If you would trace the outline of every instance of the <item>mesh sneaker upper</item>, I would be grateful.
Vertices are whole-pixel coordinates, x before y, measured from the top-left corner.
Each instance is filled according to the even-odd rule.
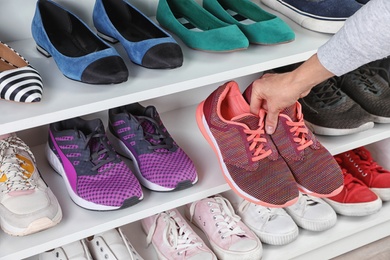
[[[299,100],[302,106],[302,110],[305,120],[313,124],[324,127],[336,129],[354,129],[368,122],[372,122],[371,116],[365,110],[342,91],[337,84],[338,83],[335,77],[333,77],[312,88],[309,94]]]
[[[197,173],[194,164],[184,151],[180,148],[170,135],[161,120],[155,108],[151,106],[145,108],[137,103],[109,110],[110,119],[109,130],[116,138],[112,142],[122,142],[126,148],[117,150],[123,155],[134,160],[141,176],[138,177],[144,178],[149,182],[168,189],[183,188],[189,187],[197,181]],[[151,189],[155,189],[154,188],[146,186]]]
[[[318,141],[314,135],[304,124],[300,103],[298,102],[294,105],[287,108],[280,113],[277,127],[274,133],[271,137],[277,148],[280,154],[286,162],[303,192],[319,196],[332,196],[341,191],[343,183],[343,176],[340,168],[333,157]]]
[[[374,67],[369,65],[365,65],[357,69],[340,77],[340,88],[349,96],[358,103],[361,107],[374,116],[386,117],[390,117],[390,90],[389,83],[378,74],[379,67]]]
[[[130,206],[142,198],[142,191],[138,181],[129,168],[119,157],[111,147],[105,134],[102,122],[98,119],[87,121],[80,118],[75,118],[51,124],[49,131],[49,139],[48,143],[50,148],[56,155],[63,167],[73,192],[86,201],[92,202],[101,205],[117,207],[125,207]]]
[[[246,199],[256,204],[261,204],[265,206],[281,207],[294,202],[298,196],[298,190],[293,177],[287,165],[279,155],[269,136],[265,134],[263,121],[264,110],[260,117],[249,113],[249,106],[243,98],[236,83],[232,81],[224,84],[215,91],[202,103],[198,106],[197,117],[198,124],[203,134],[217,153],[223,172],[224,176],[228,183],[237,194]]]

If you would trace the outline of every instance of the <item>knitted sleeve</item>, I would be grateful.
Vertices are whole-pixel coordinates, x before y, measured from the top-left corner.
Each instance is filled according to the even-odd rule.
[[[390,0],[371,0],[346,21],[343,27],[323,45],[318,50],[317,55],[322,65],[332,73],[338,76],[342,75],[372,61],[386,57],[390,55]]]

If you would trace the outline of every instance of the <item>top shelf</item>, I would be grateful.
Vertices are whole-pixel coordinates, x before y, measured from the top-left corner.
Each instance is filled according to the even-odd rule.
[[[270,46],[251,45],[248,49],[229,53],[216,53],[204,52],[190,49],[177,39],[182,48],[184,56],[184,62],[182,67],[170,70],[153,70],[144,68],[131,63],[124,50],[118,43],[114,46],[118,51],[125,61],[129,70],[129,77],[127,82],[113,85],[93,85],[77,82],[69,79],[62,75],[52,58],[46,58],[37,51],[33,38],[7,43],[24,56],[40,73],[43,79],[44,87],[43,99],[40,103],[29,104],[1,101],[2,113],[0,120],[0,134],[15,132],[39,126],[66,119],[102,111],[134,102],[138,102],[193,89],[219,82],[237,78],[305,60],[315,53],[318,47],[329,39],[329,35],[308,31],[293,23],[287,19],[296,34],[296,40],[286,44]]]

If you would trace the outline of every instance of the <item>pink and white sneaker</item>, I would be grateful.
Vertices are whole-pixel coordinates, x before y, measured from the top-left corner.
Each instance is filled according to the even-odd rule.
[[[220,195],[212,196],[186,205],[185,212],[187,218],[204,232],[208,239],[211,245],[211,247],[219,259],[228,260],[250,260],[261,259],[262,255],[262,246],[261,242],[257,236],[242,222],[240,217],[236,215],[232,206],[228,200]]]
[[[199,236],[195,233],[187,222],[186,222],[177,209],[172,209],[141,220],[142,227],[147,235],[147,242],[148,244],[152,243],[158,255],[158,259],[163,260],[217,260],[215,254],[210,250]]]

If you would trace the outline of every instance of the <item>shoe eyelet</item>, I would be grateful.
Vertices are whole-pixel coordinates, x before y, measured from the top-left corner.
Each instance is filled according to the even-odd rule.
[[[348,159],[350,160],[348,161],[353,162],[353,159],[351,158]]]
[[[216,220],[216,216],[213,216],[213,219]]]
[[[360,173],[364,171],[360,168],[358,168],[358,172],[360,172]]]
[[[219,226],[217,222],[215,225],[218,229]]]
[[[350,154],[348,153],[345,154],[346,157],[350,157]]]
[[[359,167],[359,165],[355,163],[354,162],[354,167],[357,168]]]
[[[212,206],[211,202],[207,202],[208,207],[209,206]]]
[[[362,173],[362,176],[365,177],[369,174],[366,173]]]
[[[105,259],[109,259],[109,257],[106,253],[105,256],[104,255]]]
[[[96,241],[96,245],[99,246],[99,241]]]
[[[214,209],[210,209],[210,212],[213,213],[214,213]]]

